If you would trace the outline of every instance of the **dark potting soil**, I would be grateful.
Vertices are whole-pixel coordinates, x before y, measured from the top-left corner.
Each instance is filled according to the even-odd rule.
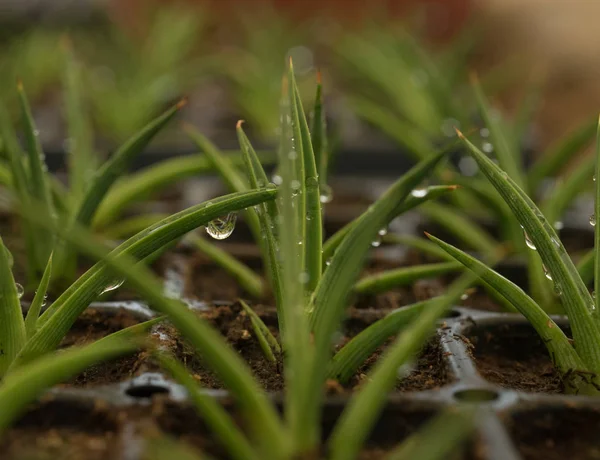
[[[561,393],[565,390],[558,373],[555,369],[544,344],[532,328],[522,325],[503,324],[495,326],[481,326],[468,335],[468,340],[474,345],[473,352],[478,370],[485,379],[500,386],[520,391],[550,393]]]
[[[119,458],[122,451],[122,443],[119,435],[120,427],[119,412],[101,405],[85,410],[79,406],[57,401],[47,403],[38,403],[31,409],[12,427],[0,437],[0,458],[7,460],[101,460]]]
[[[600,440],[596,429],[600,424],[600,413],[592,409],[579,409],[555,408],[553,409],[534,409],[513,414],[507,423],[517,447],[524,460],[563,460],[567,458],[581,460],[600,460]]]

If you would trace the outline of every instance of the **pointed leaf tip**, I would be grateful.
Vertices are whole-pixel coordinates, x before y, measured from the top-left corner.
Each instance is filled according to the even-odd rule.
[[[245,120],[240,119],[236,124],[236,129],[241,129],[243,123],[245,123]]]
[[[457,135],[460,139],[464,139],[465,137],[461,131],[456,127],[454,127],[454,129]]]
[[[318,85],[322,85],[322,73],[320,69],[318,69],[316,73],[316,80]]]
[[[178,110],[184,107],[188,103],[188,99],[187,97],[183,97],[176,105],[176,107]]]
[[[424,234],[427,238],[431,238],[432,236],[431,234],[425,231],[424,230]]]
[[[23,91],[23,84],[21,78],[18,78],[17,81],[17,90],[19,91]]]

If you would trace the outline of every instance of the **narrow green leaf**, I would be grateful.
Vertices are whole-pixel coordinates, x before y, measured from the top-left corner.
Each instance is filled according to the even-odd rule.
[[[425,202],[442,196],[449,192],[456,190],[456,186],[449,185],[451,186],[433,186],[427,187],[423,193],[419,194],[424,196],[419,196],[411,195],[405,199],[401,207],[399,207],[397,215],[394,218],[410,210],[415,208]],[[337,248],[346,236],[357,223],[362,216],[359,216],[339,230],[327,240],[323,246],[323,260],[328,261]]]
[[[596,344],[596,338],[600,336],[600,326],[595,319],[594,301],[580,277],[573,263],[553,228],[530,198],[519,188],[513,180],[482,152],[459,133],[459,136],[479,166],[482,171],[505,200],[541,256],[542,260],[561,295],[560,297],[569,317],[572,328],[577,351],[586,365],[593,372],[600,372],[600,349]]]
[[[431,301],[428,305],[410,326],[402,331],[394,343],[388,349],[369,374],[370,379],[360,388],[342,414],[334,429],[329,441],[331,460],[342,460],[355,457],[358,451],[365,441],[375,422],[386,402],[387,395],[392,389],[397,378],[398,369],[412,358],[424,344],[434,330],[436,321],[449,309],[453,303],[476,278],[472,273],[466,273],[451,285],[446,295]]]
[[[233,459],[244,460],[261,459],[258,454],[227,412],[214,397],[202,391],[202,389],[189,373],[184,366],[175,359],[163,353],[157,353],[156,356],[161,364],[179,383],[185,387],[191,400],[200,416],[204,419],[209,427],[215,434],[221,443],[227,450]]]
[[[110,343],[99,344],[95,343],[80,348],[74,347],[64,351],[51,354],[15,370],[5,377],[0,388],[0,432],[5,431],[26,408],[39,395],[47,388],[57,383],[64,381],[88,367],[102,361],[109,360],[124,354],[132,352],[137,348],[135,344],[115,340]]]
[[[518,163],[519,156],[514,153],[514,145],[509,141],[509,137],[503,124],[503,120],[498,116],[494,115],[490,104],[485,96],[477,78],[472,78],[472,83],[479,109],[484,121],[490,132],[490,137],[494,146],[494,150],[501,166],[521,188],[526,189],[526,184],[523,172],[523,165]]]
[[[392,335],[396,334],[403,328],[407,326],[427,307],[431,300],[427,300],[397,309],[387,315],[369,326],[362,331],[345,345],[339,352],[334,355],[329,368],[329,377],[335,379],[344,384],[349,380],[356,371],[378,347],[384,344]]]
[[[578,272],[581,277],[583,282],[587,285],[594,281],[595,265],[595,248],[587,252],[579,261],[577,267]]]
[[[0,237],[0,378],[4,375],[11,364],[25,343],[26,339],[25,323],[24,322],[17,289],[10,265],[8,250]]]
[[[171,216],[155,224],[127,240],[116,248],[111,254],[128,254],[137,260],[144,259],[197,227],[205,225],[211,220],[227,213],[258,204],[269,199],[274,199],[276,190],[263,190],[234,194],[214,199],[209,202],[194,206]],[[114,282],[114,278],[107,271],[105,263],[98,263],[84,274],[64,292],[40,318],[38,332],[28,341],[27,345],[21,352],[21,359],[31,359],[56,348],[81,312],[110,284]],[[39,225],[47,225],[43,218],[44,212],[38,209],[34,212],[30,209],[21,209],[22,216]]]
[[[431,239],[466,267],[475,273],[489,286],[510,302],[529,322],[534,328],[546,346],[558,371],[564,376],[572,371],[585,369],[584,363],[563,332],[543,309],[519,287],[473,257],[433,236],[427,235]],[[591,385],[582,385],[576,381],[582,377],[575,375],[571,383],[575,389],[594,394],[598,391]],[[567,384],[567,391],[572,388]]]
[[[63,42],[64,65],[63,80],[63,85],[65,89],[65,111],[69,140],[68,154],[69,166],[69,186],[72,203],[77,206],[79,200],[83,196],[98,165],[98,159],[94,153],[92,128],[84,106],[81,68],[74,55],[69,38],[64,37]]]
[[[323,96],[321,72],[317,72],[317,84],[315,100],[311,118],[311,130],[312,148],[314,153],[315,161],[319,178],[320,187],[322,192],[328,187],[327,182],[327,177],[329,162],[329,148],[328,144],[326,116],[323,103]]]
[[[106,195],[109,189],[114,183],[124,172],[131,162],[148,144],[153,138],[186,104],[186,100],[185,98],[156,118],[148,124],[121,146],[99,170],[94,180],[87,190],[77,211],[75,220],[79,223],[87,226],[91,221],[98,207]]]
[[[417,265],[388,270],[364,277],[357,282],[354,287],[355,291],[361,294],[378,294],[397,287],[409,285],[420,279],[434,278],[450,273],[461,270],[462,266],[455,262],[445,262],[441,263],[436,263]]]
[[[273,351],[280,353],[281,349],[277,341],[273,336],[262,320],[242,299],[238,299],[238,301],[250,319],[255,334],[266,358],[272,362],[277,362]]]
[[[262,278],[253,270],[224,250],[217,246],[209,242],[206,238],[202,238],[196,235],[191,235],[187,240],[192,244],[194,248],[198,250],[219,266],[232,275],[244,290],[253,297],[259,299],[263,297],[265,293],[265,289]]]
[[[166,320],[166,316],[159,316],[131,326],[130,326],[112,333],[93,342],[97,344],[111,343],[116,340],[130,341],[143,338],[145,334],[149,332],[153,326]]]
[[[280,333],[285,336],[285,323],[286,319],[283,309],[284,302],[283,295],[283,281],[281,273],[281,266],[278,256],[280,249],[279,242],[276,237],[276,219],[279,214],[276,202],[271,203],[257,206],[259,210],[257,213],[260,225],[260,236],[258,240],[263,252],[263,256],[275,300],[277,312]],[[262,184],[268,184],[266,174],[250,142],[246,136],[242,127],[242,122],[238,121],[236,129],[240,146],[243,156],[246,173],[251,187],[256,187]]]
[[[595,116],[592,120],[587,120],[568,134],[556,141],[556,143],[544,152],[533,165],[530,170],[528,176],[531,189],[533,191],[537,190],[543,180],[558,173],[574,155],[577,152],[581,150],[592,141],[597,129],[597,119]]]
[[[39,285],[37,289],[33,300],[29,308],[25,321],[26,338],[31,338],[35,333],[37,329],[37,321],[41,311],[41,309],[44,305],[46,300],[48,287],[52,271],[52,253],[51,253]]]
[[[119,249],[108,252],[108,248],[98,243],[90,233],[78,224],[68,228],[58,228],[55,223],[44,218],[43,213],[30,211],[25,217],[40,223],[50,230],[57,233],[86,256],[103,260],[100,264],[95,264],[96,271],[110,269],[110,274],[106,274],[102,280],[118,278],[125,279],[155,310],[168,316],[170,321],[189,341],[202,356],[203,360],[221,379],[241,406],[254,436],[259,440],[265,458],[284,458],[284,454],[290,447],[285,429],[281,425],[275,410],[264,392],[252,377],[250,370],[237,352],[228,346],[221,334],[181,302],[163,296],[159,280],[142,264],[137,263],[140,253]],[[193,216],[198,220],[211,219],[231,210],[233,204],[243,207],[251,206],[275,195],[273,190],[264,190],[232,195],[213,200],[211,205],[199,205],[204,208],[200,218]],[[173,234],[168,223],[160,223],[143,232],[131,241],[122,244],[121,246],[136,248],[134,243],[146,240],[165,241]],[[42,327],[51,327],[53,322],[57,325],[62,325],[62,321],[56,321],[62,311],[56,311]],[[181,228],[181,219],[177,220],[176,215],[172,217],[179,228],[178,232],[184,233],[189,229]],[[41,335],[42,329],[36,335]]]
[[[204,154],[200,154],[173,158],[166,160],[120,179],[115,183],[101,203],[93,219],[93,228],[103,228],[115,220],[127,206],[159,192],[171,184],[193,177],[211,172],[214,168],[212,164]],[[241,156],[237,155],[229,155],[229,160],[235,167],[243,164]],[[271,157],[266,157],[264,161],[272,161]]]
[[[290,92],[290,101],[292,116],[292,126],[298,127],[294,134],[296,138],[296,150],[299,151],[297,147],[301,145],[300,157],[303,164],[302,170],[304,174],[301,178],[303,182],[298,193],[305,193],[304,206],[305,215],[300,214],[300,219],[304,224],[304,239],[302,239],[305,252],[305,263],[304,272],[306,276],[305,291],[308,296],[312,295],[318,284],[321,277],[322,263],[322,221],[320,184],[315,155],[313,150],[311,136],[296,82],[292,63],[290,58],[289,86]]]
[[[407,460],[411,459],[428,460],[444,460],[450,458],[455,454],[458,447],[465,443],[475,430],[476,416],[475,418],[476,407],[470,406],[460,406],[447,408],[403,442],[389,454],[384,460]]]

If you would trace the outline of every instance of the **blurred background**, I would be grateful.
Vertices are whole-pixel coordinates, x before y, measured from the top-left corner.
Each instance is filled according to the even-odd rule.
[[[307,100],[312,100],[317,70],[322,73],[331,132],[339,149],[365,153],[418,149],[422,138],[432,140],[452,135],[451,126],[474,123],[469,78],[475,72],[498,109],[510,116],[523,110],[523,99],[533,99],[523,141],[535,153],[597,111],[600,105],[598,52],[600,45],[594,22],[600,15],[600,2],[591,0],[385,0],[368,2],[353,0],[1,0],[0,5],[0,97],[11,115],[16,115],[14,83],[21,78],[33,104],[42,142],[48,152],[65,152],[70,149],[63,116],[62,87],[65,45],[72,48],[80,63],[86,106],[95,127],[95,143],[109,147],[122,140],[173,101],[186,94],[190,102],[183,117],[223,148],[235,148],[234,122],[243,117],[254,140],[267,146],[276,135],[281,77],[286,56],[292,56]],[[192,148],[176,126],[159,140],[157,151],[172,154]],[[398,134],[397,120],[420,137]]]

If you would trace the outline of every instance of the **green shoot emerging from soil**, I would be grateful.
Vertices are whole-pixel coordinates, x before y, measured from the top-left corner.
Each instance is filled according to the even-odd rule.
[[[537,261],[535,265],[549,282],[545,287],[548,295],[558,297],[569,318],[574,344],[570,340],[537,302],[520,288],[470,255],[430,235],[433,240],[458,261],[470,269],[478,271],[481,279],[493,290],[503,297],[528,319],[543,340],[557,369],[563,378],[566,392],[597,395],[600,390],[600,329],[598,299],[590,293],[559,238],[554,226],[512,177],[459,132],[459,136],[483,173],[500,195],[523,229],[527,249]],[[600,236],[596,228],[596,235],[594,277],[595,289],[600,288],[600,270],[598,252],[600,248]],[[598,136],[596,154],[596,175],[600,167],[600,136]],[[600,186],[596,181],[596,213],[600,208]]]

